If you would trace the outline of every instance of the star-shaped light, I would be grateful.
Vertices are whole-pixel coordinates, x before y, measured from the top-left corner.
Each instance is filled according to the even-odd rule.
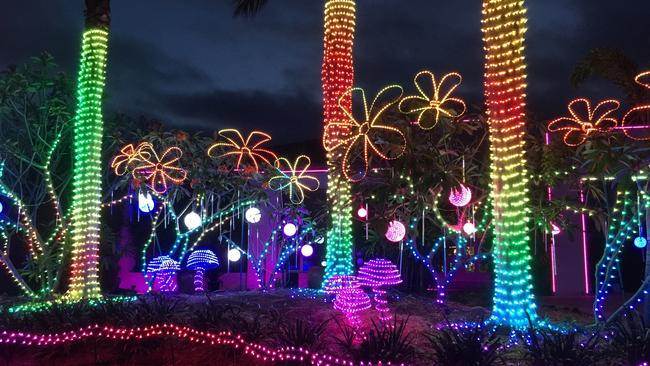
[[[466,112],[466,105],[464,101],[458,98],[452,97],[453,93],[462,82],[462,76],[454,72],[444,75],[438,82],[434,74],[429,71],[422,71],[415,76],[414,83],[420,95],[408,96],[402,99],[399,104],[399,108],[402,113],[417,115],[416,123],[423,129],[427,130],[431,129],[437,125],[441,120],[446,119],[452,120],[461,116]],[[431,83],[431,89],[422,86]]]
[[[268,182],[271,189],[280,191],[288,189],[289,197],[292,203],[298,205],[304,201],[305,191],[314,192],[321,186],[319,181],[316,177],[306,174],[312,162],[309,157],[304,155],[298,156],[293,164],[287,159],[283,157],[276,160],[274,164],[278,175],[272,177]]]
[[[265,133],[257,131],[252,132],[245,138],[237,129],[223,129],[217,133],[228,142],[219,142],[212,145],[208,150],[208,155],[212,157],[214,150],[218,148],[224,148],[227,150],[218,157],[237,156],[237,161],[235,167],[236,170],[240,170],[241,162],[247,162],[250,166],[254,167],[253,173],[259,173],[259,165],[257,159],[259,158],[267,164],[272,165],[271,162],[277,160],[276,154],[266,149],[259,147],[272,140],[271,136]]]
[[[380,91],[369,106],[363,88],[352,88],[345,92],[339,99],[339,106],[348,119],[344,121],[331,122],[326,125],[323,144],[327,152],[331,152],[340,149],[344,152],[341,160],[343,173],[349,181],[357,182],[366,177],[369,167],[369,153],[372,152],[379,157],[385,160],[392,160],[398,158],[404,153],[406,146],[406,139],[403,133],[397,128],[381,124],[379,122],[384,112],[401,98],[404,90],[400,86],[394,85],[385,88]],[[382,139],[378,136],[383,133],[395,135],[401,142],[398,146],[399,153],[391,156],[380,149]],[[359,121],[348,106],[343,105],[342,101],[346,98],[354,96],[355,93],[359,93],[363,103],[363,115]],[[354,154],[359,150],[363,153],[363,172],[350,172]],[[333,137],[341,131],[345,131],[342,136]],[[396,94],[391,97],[391,93]],[[385,102],[380,102],[383,98]]]
[[[621,106],[619,101],[611,99],[600,102],[596,107],[592,109],[590,101],[584,98],[580,98],[573,101],[568,105],[568,109],[571,116],[563,117],[551,121],[548,125],[549,132],[564,132],[564,141],[567,146],[578,146],[594,135],[609,132],[616,127],[618,123],[616,118],[611,115]]]

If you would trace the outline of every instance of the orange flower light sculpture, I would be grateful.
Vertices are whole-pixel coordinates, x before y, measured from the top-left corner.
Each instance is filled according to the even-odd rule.
[[[425,130],[433,129],[441,120],[453,120],[463,115],[466,111],[466,105],[464,101],[458,98],[452,97],[452,95],[456,89],[462,82],[462,76],[454,72],[444,75],[438,82],[434,74],[429,71],[421,71],[414,77],[414,83],[420,95],[408,96],[402,99],[399,104],[399,108],[402,113],[418,115],[416,121],[419,127]],[[431,88],[427,87],[430,83]]]
[[[272,140],[271,136],[265,133],[257,131],[252,132],[245,138],[237,129],[223,129],[217,133],[228,142],[219,142],[212,145],[208,150],[208,155],[212,157],[215,149],[222,148],[227,150],[218,157],[237,156],[237,161],[234,169],[239,171],[243,161],[247,163],[255,169],[251,170],[255,173],[259,173],[259,165],[257,159],[259,158],[267,164],[272,166],[271,162],[277,160],[276,154],[266,149],[259,147]]]
[[[392,160],[399,157],[404,153],[406,146],[406,139],[403,133],[397,128],[380,124],[380,119],[385,111],[399,100],[403,94],[403,90],[400,86],[392,85],[381,90],[374,99],[370,105],[368,105],[364,90],[360,88],[351,88],[341,96],[340,102],[359,93],[363,104],[363,115],[359,118],[355,117],[351,107],[342,103],[338,103],[347,119],[343,121],[330,122],[325,129],[323,144],[328,153],[338,149],[343,149],[342,166],[342,172],[349,181],[358,182],[366,177],[369,167],[369,157],[370,152],[385,160]],[[398,152],[393,154],[383,152],[381,146],[386,140],[381,135],[385,136],[390,135],[399,139]],[[360,152],[363,166],[361,172],[353,172],[352,166],[356,159],[355,155]],[[330,135],[342,130],[350,132],[336,139],[331,139]]]
[[[142,142],[136,147],[131,144],[126,145],[121,149],[119,154],[112,159],[111,166],[114,170],[115,174],[121,176],[130,171],[133,177],[138,180],[145,180],[150,189],[159,194],[164,194],[168,189],[170,183],[175,184],[180,184],[187,178],[187,171],[183,169],[179,166],[179,162],[182,156],[182,150],[177,147],[171,147],[165,150],[160,156],[155,150],[152,144],[148,142]]]
[[[283,157],[276,160],[274,164],[278,174],[270,179],[268,183],[271,189],[280,191],[288,189],[289,197],[292,203],[298,205],[304,201],[305,191],[314,192],[320,187],[320,182],[316,177],[306,174],[312,162],[309,157],[304,155],[298,156],[293,164],[287,159]]]
[[[624,115],[621,124],[621,128],[626,136],[636,141],[650,140],[650,135],[648,131],[650,130],[650,104],[642,104],[634,107]],[[636,76],[635,82],[649,90],[650,90],[650,71],[646,71]]]
[[[618,124],[617,119],[612,115],[620,106],[620,102],[612,99],[601,101],[593,110],[589,100],[582,98],[572,101],[568,106],[570,116],[558,118],[552,121],[547,125],[550,132],[564,132],[564,141],[566,145],[575,147],[582,144],[589,138],[597,134],[607,133],[613,130]]]
[[[119,154],[114,157],[111,163],[111,168],[114,169],[114,173],[119,176],[122,176],[126,174],[134,163],[142,162],[141,153],[148,149],[152,149],[151,143],[146,142],[142,142],[136,147],[132,144],[128,144],[121,149]],[[146,152],[144,156],[148,156]]]

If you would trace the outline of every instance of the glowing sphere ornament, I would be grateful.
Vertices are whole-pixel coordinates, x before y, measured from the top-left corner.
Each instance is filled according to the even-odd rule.
[[[202,222],[201,216],[198,213],[194,212],[189,212],[184,218],[184,222],[185,226],[190,230],[193,230],[201,226]]]
[[[321,265],[322,267],[326,267],[327,266],[327,262],[325,261],[321,261]]]
[[[463,225],[463,231],[468,235],[473,235],[477,230],[474,223],[470,222],[468,222]]]
[[[289,222],[284,225],[283,230],[284,235],[288,237],[293,237],[297,232],[297,228],[295,224]]]
[[[472,197],[472,193],[470,189],[461,183],[458,188],[452,188],[450,192],[449,198],[449,202],[453,205],[457,207],[463,207],[470,203]]]
[[[399,242],[404,239],[406,234],[406,230],[405,225],[398,221],[394,220],[388,224],[387,232],[386,230],[385,236],[389,241],[394,242]]]
[[[245,218],[247,222],[253,224],[258,223],[261,219],[261,211],[256,207],[251,207],[246,210],[245,214]]]
[[[0,205],[0,214],[3,210],[3,206],[1,202]]]
[[[152,195],[148,192],[144,194],[143,193],[139,193],[138,198],[138,207],[141,212],[145,213],[149,213],[154,209],[155,205]]]
[[[359,218],[366,219],[368,216],[368,212],[366,208],[362,207],[358,209],[357,214]]]
[[[236,262],[240,260],[241,258],[241,252],[237,249],[233,248],[228,251],[228,257],[229,261],[234,262]]]
[[[643,237],[636,237],[634,240],[634,245],[638,248],[645,248],[647,245],[647,239]]]
[[[308,257],[312,256],[314,252],[314,248],[309,244],[306,244],[301,247],[301,252],[302,256],[307,257]]]

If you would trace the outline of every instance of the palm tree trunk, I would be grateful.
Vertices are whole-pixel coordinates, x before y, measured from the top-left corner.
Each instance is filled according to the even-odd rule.
[[[77,105],[74,126],[74,162],[72,208],[72,263],[70,285],[67,296],[73,299],[101,297],[98,275],[99,269],[100,212],[101,202],[101,157],[103,130],[102,99],[104,88],[109,26],[110,26],[110,0],[86,0],[85,29],[83,34],[81,56],[77,87]]]
[[[524,36],[526,29],[524,0],[483,0],[483,37],[485,48],[485,92],[488,109],[492,167],[492,196],[494,215],[494,234],[495,287],[491,320],[495,323],[516,328],[527,328],[529,316],[534,323],[537,319],[535,300],[532,292],[528,222],[528,181],[524,153],[526,78],[526,67],[524,53]]]
[[[324,102],[324,123],[326,127],[330,122],[343,121],[347,118],[339,107],[339,99],[342,94],[353,86],[354,71],[353,62],[353,42],[355,30],[355,0],[326,0],[325,7],[324,58],[322,69],[322,82]],[[352,200],[350,183],[344,178],[340,168],[341,152],[331,152],[327,154],[328,166],[328,184],[327,195],[329,210],[329,229],[327,235],[326,266],[324,280],[324,284],[333,276],[354,274],[352,236]],[[344,134],[349,131],[341,129],[332,134],[329,138],[336,139],[338,134]],[[351,106],[351,97],[341,101],[344,106]]]

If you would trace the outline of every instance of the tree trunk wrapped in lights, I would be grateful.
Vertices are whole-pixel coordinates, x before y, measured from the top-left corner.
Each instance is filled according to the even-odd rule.
[[[72,211],[72,261],[70,285],[67,295],[70,299],[93,298],[101,297],[98,275],[99,267],[100,214],[101,206],[101,174],[102,170],[101,157],[103,130],[102,101],[105,79],[109,27],[110,23],[110,7],[109,0],[86,0],[86,20],[82,43],[81,57],[77,85],[77,105],[74,123],[74,165]]]
[[[355,0],[327,0],[325,6],[324,59],[322,69],[322,82],[324,102],[324,122],[325,126],[332,122],[343,121],[347,118],[339,105],[339,100],[342,94],[353,86],[354,71],[353,62],[353,43],[355,28]],[[352,241],[352,200],[350,183],[344,178],[340,167],[341,151],[327,153],[328,167],[328,185],[327,194],[330,211],[329,223],[330,227],[327,236],[326,268],[324,282],[337,275],[348,275],[354,273]],[[330,139],[330,143],[334,144],[336,139],[349,133],[342,125],[338,130],[330,129],[326,138]],[[351,97],[347,96],[341,101],[341,105],[351,107]]]
[[[526,29],[526,13],[523,0],[484,0],[482,25],[485,54],[485,93],[489,116],[489,126],[491,146],[491,159],[492,193],[494,228],[494,249],[493,254],[496,273],[492,322],[516,328],[528,327],[528,315],[534,323],[537,318],[535,301],[531,285],[528,221],[527,174],[524,153],[526,78],[526,67],[524,53],[524,36]]]

